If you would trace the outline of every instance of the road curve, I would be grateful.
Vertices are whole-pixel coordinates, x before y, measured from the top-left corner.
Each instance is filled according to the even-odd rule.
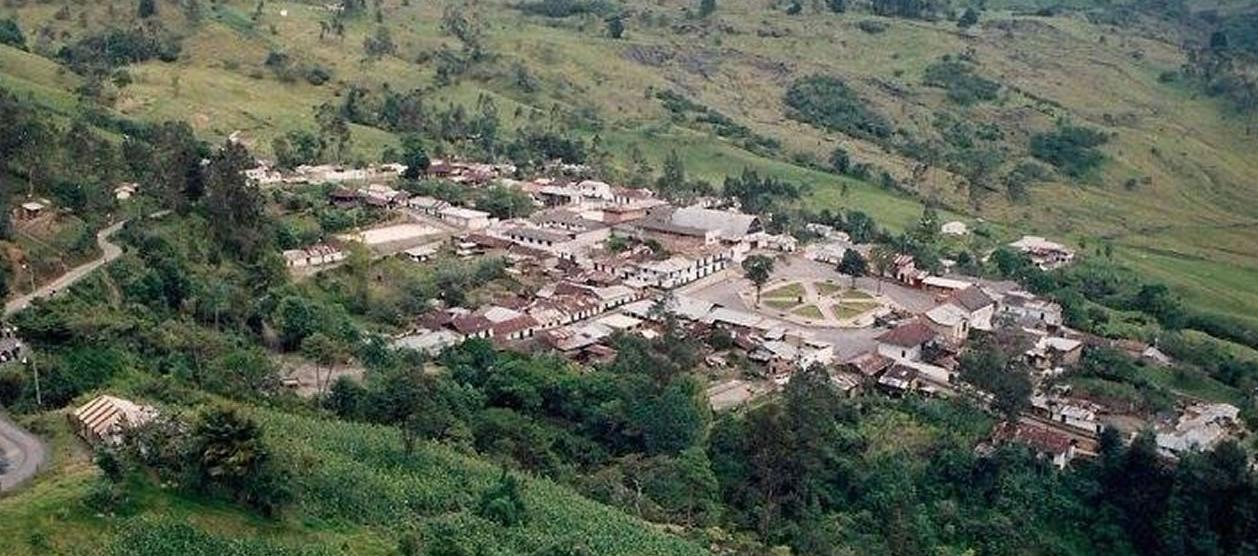
[[[122,252],[121,248],[110,241],[110,237],[124,226],[127,221],[123,220],[99,231],[96,237],[97,243],[102,252],[101,256],[91,261],[75,267],[50,283],[38,288],[34,291],[6,302],[4,310],[4,317],[9,317],[27,307],[36,299],[49,297],[68,288],[87,276],[93,271],[117,258]]]
[[[16,425],[6,416],[0,413],[0,447],[9,463],[8,469],[4,474],[0,474],[0,493],[8,492],[30,480],[46,463],[48,456],[48,449],[39,438]]]

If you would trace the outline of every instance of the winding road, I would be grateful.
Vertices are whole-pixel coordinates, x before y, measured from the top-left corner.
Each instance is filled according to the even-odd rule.
[[[5,415],[0,414],[0,452],[8,461],[8,469],[0,475],[0,494],[9,491],[27,482],[44,466],[48,458],[48,449],[38,437],[17,425]],[[34,300],[53,296],[65,290],[121,255],[122,249],[110,241],[110,237],[127,223],[126,219],[97,232],[96,241],[102,252],[100,257],[76,267],[51,282],[27,294],[8,301],[5,305],[3,316],[7,318],[29,306]]]
[[[66,289],[87,276],[93,271],[117,258],[122,252],[120,247],[111,242],[109,238],[126,224],[126,219],[103,229],[97,233],[97,243],[103,253],[100,257],[76,267],[49,283],[29,293],[6,302],[4,310],[4,317],[9,317],[27,307],[36,299],[50,297]]]
[[[34,476],[46,463],[48,456],[48,449],[39,438],[13,423],[7,416],[0,414],[0,450],[8,461],[8,469],[4,474],[0,474],[0,494],[9,491],[23,484]]]

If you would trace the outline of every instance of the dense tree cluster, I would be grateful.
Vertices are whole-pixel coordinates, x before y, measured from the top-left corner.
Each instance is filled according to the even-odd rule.
[[[924,83],[930,86],[945,89],[949,99],[958,104],[969,105],[983,101],[991,101],[997,98],[1001,87],[999,83],[977,75],[973,64],[963,59],[946,57],[925,68]]]
[[[796,80],[788,88],[785,97],[785,102],[789,109],[788,115],[794,119],[833,131],[841,132],[858,138],[885,139],[891,135],[893,128],[885,118],[868,107],[866,102],[862,99],[839,78],[822,75],[813,75]]]
[[[1070,125],[1061,125],[1054,131],[1036,134],[1031,138],[1030,153],[1036,158],[1050,164],[1068,176],[1079,179],[1100,166],[1106,156],[1097,148],[1109,141],[1109,136],[1104,132],[1082,126]]]

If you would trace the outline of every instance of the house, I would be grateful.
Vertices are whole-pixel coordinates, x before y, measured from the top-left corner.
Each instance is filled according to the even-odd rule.
[[[963,236],[968,234],[969,232],[967,225],[963,222],[959,221],[951,221],[942,225],[940,230],[943,235],[958,236]]]
[[[970,328],[969,313],[957,306],[950,303],[942,303],[927,311],[924,315],[924,321],[941,336],[953,341],[958,342],[967,338]]]
[[[860,393],[863,383],[863,376],[843,371],[834,371],[829,374],[831,383],[838,392],[844,397],[850,398],[855,396]]]
[[[893,364],[894,360],[888,357],[882,355],[876,351],[869,351],[855,356],[843,363],[842,367],[845,371],[863,376],[869,378],[876,377]]]
[[[1102,426],[1096,415],[1101,407],[1087,401],[1074,399],[1054,397],[1042,394],[1038,394],[1031,397],[1030,402],[1032,412],[1050,420],[1073,428],[1088,434],[1099,434]]]
[[[891,393],[896,394],[904,394],[917,390],[919,382],[917,371],[911,367],[897,363],[888,368],[878,379],[877,382],[878,386]]]
[[[947,294],[951,294],[954,292],[970,287],[974,284],[968,281],[937,276],[928,276],[922,280],[922,286],[929,291]]]
[[[1081,356],[1083,345],[1082,341],[1061,337],[1045,336],[1038,339],[1034,347],[1025,352],[1026,361],[1034,368],[1042,370],[1078,365]]]
[[[996,302],[981,288],[977,286],[971,286],[966,288],[955,290],[944,303],[960,310],[969,328],[976,328],[982,330],[990,330],[992,326],[992,321],[996,308]]]
[[[406,202],[407,207],[429,216],[438,217],[442,211],[452,206],[448,202],[428,196],[417,196],[409,199]]]
[[[19,361],[22,355],[23,348],[23,344],[16,336],[12,328],[5,327],[0,338],[0,364]]]
[[[877,346],[877,352],[881,355],[896,360],[902,360],[917,361],[921,359],[923,348],[937,340],[939,334],[928,325],[920,320],[914,320],[898,326],[884,333],[876,338]]]
[[[338,186],[330,190],[328,194],[329,202],[334,206],[344,209],[351,208],[357,205],[359,200],[359,192],[342,186]]]
[[[455,331],[444,329],[431,330],[421,329],[414,333],[395,339],[391,344],[394,349],[409,349],[419,351],[431,355],[437,355],[449,347],[459,344],[463,341],[463,337]]]
[[[1000,314],[1009,318],[1019,325],[1054,330],[1062,325],[1063,321],[1062,307],[1055,302],[1040,298],[1031,293],[1019,290],[1013,290],[1005,293],[1001,300],[1000,307]]]
[[[465,208],[449,206],[439,210],[437,215],[440,219],[458,227],[470,230],[480,230],[486,228],[490,225],[490,214],[486,212]]]
[[[47,206],[45,202],[35,201],[28,201],[21,204],[19,208],[19,219],[24,220],[30,220],[38,217],[45,213]]]
[[[927,271],[916,269],[915,262],[913,255],[903,254],[899,254],[894,257],[891,265],[883,271],[884,276],[891,278],[899,282],[912,287],[918,287],[928,275]]]
[[[763,231],[763,225],[758,216],[693,206],[682,208],[663,205],[648,210],[644,217],[617,227],[617,232],[640,239],[654,239],[670,245],[700,246],[713,244],[719,241],[739,243],[748,235]]]
[[[153,407],[140,405],[128,400],[106,395],[101,395],[91,400],[67,416],[71,426],[81,438],[91,444],[105,444],[116,445],[122,442],[122,434],[131,429],[149,423],[157,416],[157,410]]]
[[[997,443],[1004,443],[1013,442],[1028,446],[1038,454],[1049,459],[1054,467],[1058,469],[1064,469],[1076,456],[1076,442],[1067,435],[1045,426],[1028,421],[1011,422],[1007,421],[998,424],[991,438]]]
[[[404,255],[413,262],[425,262],[429,260],[439,252],[439,243],[432,243],[419,246],[403,251]]]
[[[438,230],[428,225],[416,223],[406,223],[369,229],[359,232],[342,234],[336,237],[342,241],[360,242],[378,253],[391,253],[429,243],[439,234]]]
[[[328,244],[317,244],[301,249],[286,250],[281,253],[288,268],[298,268],[312,266],[318,266],[338,262],[346,258],[346,253]]]
[[[1070,249],[1061,244],[1047,240],[1038,236],[1026,236],[1008,245],[1028,255],[1033,264],[1044,270],[1050,270],[1071,263],[1076,254]]]
[[[1235,406],[1224,403],[1193,403],[1183,408],[1173,427],[1166,428],[1157,434],[1156,439],[1159,451],[1169,456],[1178,456],[1191,451],[1208,450],[1227,439],[1234,437],[1244,430],[1238,418],[1240,410]]]
[[[139,183],[129,182],[127,183],[123,183],[114,188],[114,193],[116,201],[126,201],[139,192]]]

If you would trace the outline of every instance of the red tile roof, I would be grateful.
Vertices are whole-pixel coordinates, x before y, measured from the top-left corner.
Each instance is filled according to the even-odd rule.
[[[904,347],[915,347],[926,343],[936,338],[937,334],[932,328],[918,320],[914,320],[908,323],[903,324],[877,337],[878,342]]]

